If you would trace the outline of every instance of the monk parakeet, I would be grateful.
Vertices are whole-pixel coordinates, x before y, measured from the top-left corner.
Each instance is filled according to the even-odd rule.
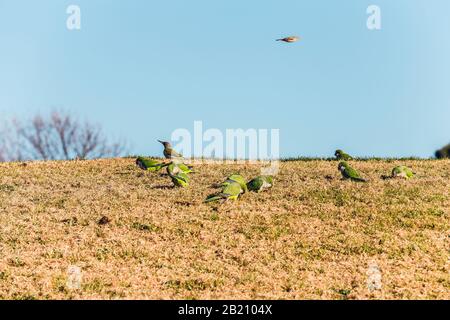
[[[399,177],[407,179],[412,178],[414,175],[413,171],[409,168],[406,166],[398,166],[392,169],[392,177],[395,178]]]
[[[354,169],[351,167],[344,161],[345,162],[340,162],[338,166],[339,171],[342,173],[343,179],[349,179],[353,181],[362,182],[366,182],[366,180],[362,178],[358,172]]]
[[[182,172],[177,173],[179,174],[173,175],[169,173],[169,175],[172,181],[176,187],[185,187],[189,186],[189,179],[188,175]]]
[[[271,176],[258,176],[247,183],[248,190],[252,191],[259,192],[266,190],[272,187],[273,185],[273,177]]]
[[[220,193],[208,196],[204,202],[206,203],[219,201],[222,200],[226,201],[227,200],[237,200],[240,195],[244,192],[240,184],[236,182],[230,182],[229,184],[225,185]]]
[[[157,140],[164,146],[164,150],[163,153],[166,159],[178,158],[182,158],[182,155],[173,150],[172,146],[169,142],[165,142],[160,140]]]
[[[143,157],[138,157],[136,160],[136,165],[143,170],[152,171],[158,171],[168,165],[168,164],[158,162],[158,161],[151,159]]]
[[[336,149],[335,155],[337,160],[342,160],[346,161],[354,159],[350,156],[350,155],[339,149],[337,151]]]
[[[289,43],[293,43],[298,41],[300,38],[297,36],[290,36],[288,37],[283,38],[279,39],[276,39],[276,41],[281,41]]]
[[[192,172],[191,168],[190,168],[186,165],[182,163],[178,163],[172,162],[168,165],[167,169],[169,173],[169,170],[171,174],[174,175],[175,175],[181,172],[187,174]]]
[[[244,193],[248,191],[247,185],[246,181],[244,177],[238,174],[234,174],[230,176],[224,181],[224,182],[218,185],[218,187],[224,187],[234,182],[237,182],[241,187]]]

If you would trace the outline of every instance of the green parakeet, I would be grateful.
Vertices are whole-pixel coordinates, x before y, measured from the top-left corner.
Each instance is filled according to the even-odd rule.
[[[337,151],[336,149],[335,155],[337,160],[342,160],[346,161],[354,159],[350,156],[350,155],[339,149]]]
[[[236,182],[230,182],[229,184],[225,185],[220,193],[208,196],[204,202],[206,203],[219,201],[222,200],[226,201],[227,200],[237,200],[240,195],[244,192],[240,184]]]
[[[398,166],[392,169],[392,177],[395,178],[399,177],[407,179],[412,178],[414,175],[413,171],[409,168],[406,166]]]
[[[182,155],[178,153],[173,149],[171,143],[159,140],[158,141],[164,146],[164,150],[163,153],[166,159],[181,158],[182,158]]]
[[[173,173],[173,169],[172,165],[174,164],[170,164],[167,168],[167,172],[173,183],[176,187],[185,187],[189,186],[189,178],[187,174],[183,172],[180,171],[176,173]]]
[[[189,186],[189,178],[187,174],[181,172],[175,175],[169,175],[173,183],[176,187],[185,187]]]
[[[247,183],[248,190],[256,192],[260,192],[268,189],[272,187],[273,185],[273,177],[271,176],[258,176]]]
[[[244,193],[248,191],[247,185],[246,181],[244,177],[238,174],[234,174],[230,176],[229,176],[225,181],[217,186],[221,187],[224,187],[230,184],[230,183],[237,182],[241,187]]]
[[[138,157],[136,160],[136,165],[143,170],[152,171],[158,171],[168,165],[168,164],[163,163],[159,163],[158,161],[151,159],[143,157]]]
[[[168,165],[168,172],[171,171],[169,172],[173,175],[175,175],[181,172],[187,174],[192,172],[191,168],[190,168],[186,165],[182,163],[178,163],[172,162]]]
[[[343,179],[349,179],[353,181],[362,182],[366,182],[366,180],[362,178],[358,172],[347,164],[345,161],[339,163],[338,168],[341,173],[343,177]]]

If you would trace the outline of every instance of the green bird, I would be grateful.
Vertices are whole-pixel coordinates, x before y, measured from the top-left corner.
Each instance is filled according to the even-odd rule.
[[[192,172],[191,168],[186,165],[182,163],[178,163],[172,162],[168,165],[167,169],[169,170],[172,175],[175,175],[181,172],[187,174]]]
[[[243,191],[243,193],[247,192],[248,190],[246,181],[244,177],[238,174],[234,174],[230,176],[224,181],[224,182],[218,185],[215,186],[220,187],[224,187],[232,183],[237,182],[241,187]]]
[[[406,166],[405,166],[401,165],[403,166],[398,166],[392,169],[392,178],[399,178],[397,177],[408,179],[413,177],[414,176],[414,172],[409,168]]]
[[[339,149],[335,151],[335,156],[337,160],[341,160],[348,161],[353,159],[350,155],[346,153],[342,150]]]
[[[167,172],[173,183],[176,187],[185,187],[189,186],[189,178],[187,174],[183,172],[179,172],[175,174],[173,174],[169,168],[168,166],[167,171]]]
[[[362,178],[358,172],[347,164],[348,163],[344,161],[339,163],[338,168],[341,173],[343,177],[343,179],[349,179],[353,181],[362,182],[366,182],[366,180]]]
[[[158,140],[164,147],[164,149],[163,153],[166,159],[180,158],[184,157],[183,156],[174,150],[169,142]]]
[[[268,189],[272,187],[273,185],[273,177],[271,176],[258,176],[247,183],[248,190],[256,192],[260,192]]]
[[[238,198],[244,191],[239,183],[235,182],[230,182],[229,184],[225,185],[220,193],[208,196],[204,202],[207,203],[214,202],[222,200],[226,201],[229,200],[237,200]]]
[[[152,172],[161,170],[163,168],[169,164],[161,163],[158,162],[158,161],[148,158],[142,157],[138,157],[136,160],[136,165],[143,170],[149,171],[153,171]]]

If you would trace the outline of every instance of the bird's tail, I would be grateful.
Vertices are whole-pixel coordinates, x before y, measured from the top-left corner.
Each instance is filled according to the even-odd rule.
[[[205,203],[207,203],[219,201],[223,199],[227,199],[228,197],[228,195],[221,193],[218,194],[209,196],[208,196],[204,202]]]
[[[356,178],[353,178],[354,181],[359,182],[367,182],[367,180],[362,178],[358,178],[360,177]]]
[[[224,183],[214,183],[216,184],[212,184],[211,187],[214,188],[223,188],[224,187]]]

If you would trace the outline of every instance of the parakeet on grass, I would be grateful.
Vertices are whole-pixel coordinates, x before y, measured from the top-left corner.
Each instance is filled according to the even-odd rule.
[[[406,166],[401,165],[403,166],[398,166],[392,169],[392,177],[395,178],[399,177],[402,178],[408,179],[413,177],[414,176],[414,172],[409,168]]]
[[[268,189],[272,187],[273,185],[273,177],[271,176],[258,176],[247,183],[248,190],[256,192],[260,192]]]
[[[230,176],[224,181],[224,182],[216,186],[220,187],[224,187],[230,184],[230,183],[237,182],[241,187],[244,193],[248,191],[246,181],[244,177],[238,174],[234,174]]]
[[[337,151],[336,149],[335,156],[337,160],[342,160],[346,161],[354,159],[350,156],[350,155],[339,149]]]
[[[175,175],[169,175],[173,183],[176,187],[185,187],[189,186],[189,179],[188,175],[182,172],[179,173]]]
[[[189,186],[189,178],[187,174],[181,171],[179,171],[176,173],[173,172],[173,163],[167,167],[167,172],[173,183],[176,187],[185,187]]]
[[[343,177],[343,179],[349,179],[353,181],[360,182],[366,182],[366,180],[362,178],[358,172],[347,164],[345,161],[339,163],[338,168],[341,173]]]
[[[158,161],[148,158],[142,157],[138,157],[136,160],[136,165],[143,170],[152,171],[158,171],[168,165],[168,164],[158,162]]]
[[[181,172],[187,174],[192,172],[191,168],[186,165],[182,163],[178,163],[172,162],[167,167],[169,173],[169,170],[172,175],[175,175]]]
[[[236,182],[230,182],[230,183],[223,187],[222,191],[220,193],[208,196],[204,202],[206,203],[219,201],[222,200],[226,201],[227,200],[237,200],[240,195],[244,192],[240,184]]]

